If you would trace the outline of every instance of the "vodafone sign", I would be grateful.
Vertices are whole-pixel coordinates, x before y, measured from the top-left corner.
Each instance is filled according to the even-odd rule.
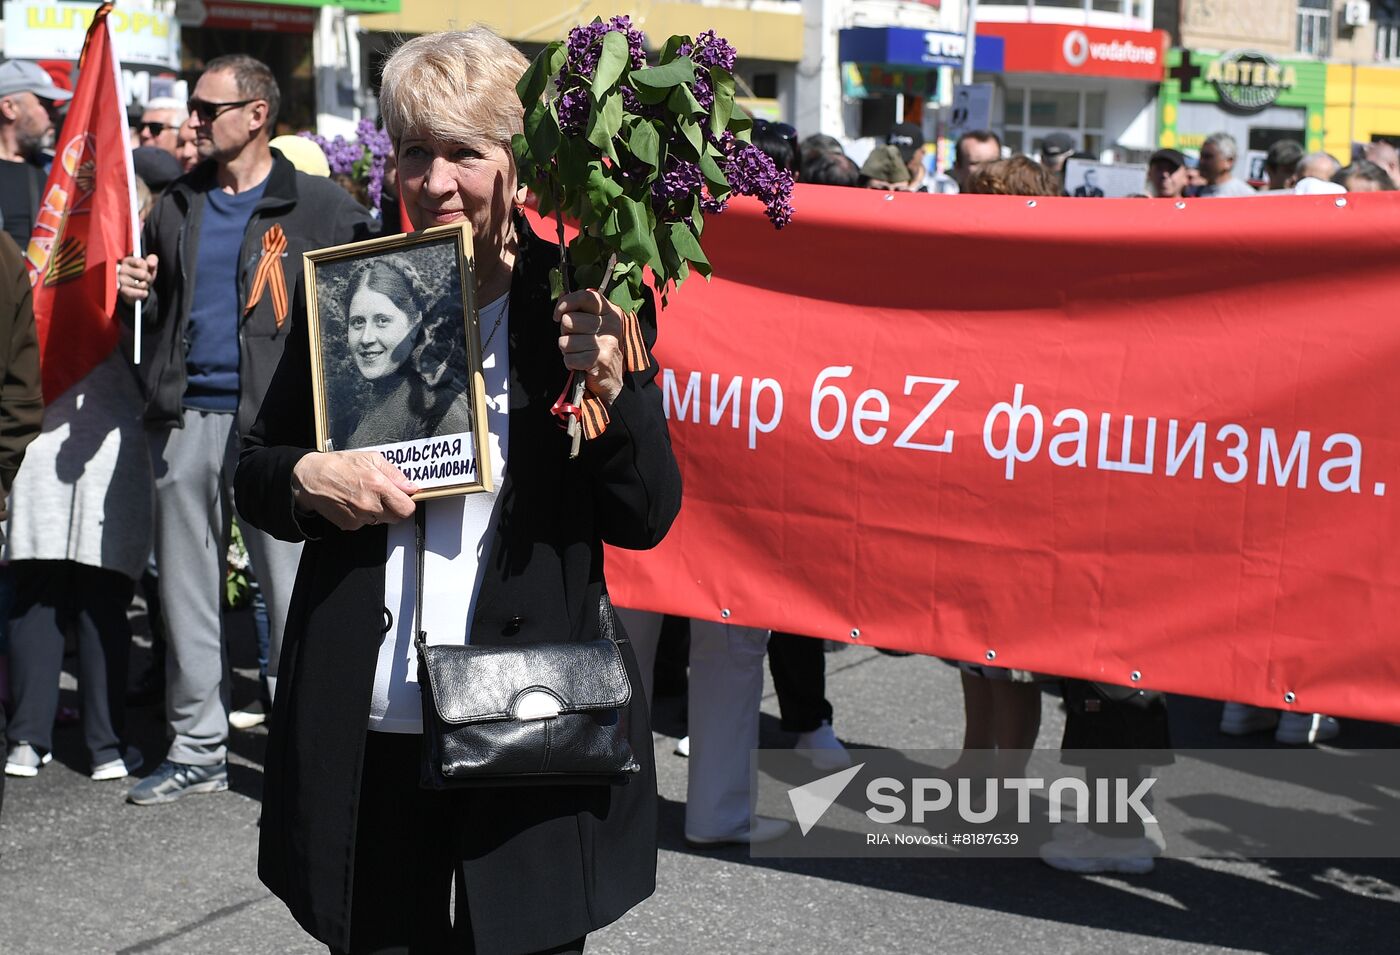
[[[1159,83],[1163,77],[1163,61],[1168,39],[1164,31],[1130,31],[1052,24],[988,23],[978,22],[978,35],[996,36],[1005,39],[1005,72],[1038,72],[1140,80]]]

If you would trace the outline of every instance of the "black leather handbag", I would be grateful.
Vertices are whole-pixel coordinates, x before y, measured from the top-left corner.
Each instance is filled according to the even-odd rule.
[[[626,781],[641,768],[629,742],[628,705],[633,693],[620,650],[616,614],[605,594],[599,604],[601,638],[586,642],[569,641],[530,643],[513,646],[429,645],[421,625],[425,526],[424,509],[420,503],[417,513],[416,638],[423,717],[424,756],[420,784],[429,789],[509,785],[570,784],[612,784]]]

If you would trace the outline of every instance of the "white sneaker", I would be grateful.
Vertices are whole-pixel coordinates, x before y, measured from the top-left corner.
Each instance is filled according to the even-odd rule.
[[[794,747],[798,753],[811,761],[816,768],[823,770],[834,770],[849,767],[853,762],[851,757],[835,734],[829,721],[823,721],[817,729],[799,735]]]
[[[36,776],[41,768],[52,760],[52,753],[43,751],[26,742],[19,742],[9,747],[5,768],[5,774],[14,777],[31,778]]]
[[[266,714],[261,700],[256,700],[246,706],[229,714],[229,724],[232,728],[240,730],[247,730],[262,724],[266,721]]]
[[[688,758],[690,755],[690,739],[688,735],[678,740],[674,749],[674,754]]]
[[[95,781],[104,781],[122,779],[137,772],[144,764],[144,760],[139,750],[132,748],[125,748],[123,757],[109,761],[94,767],[91,772],[91,779]]]
[[[1082,841],[1090,837],[1091,832],[1086,825],[1075,820],[1067,820],[1052,824],[1055,841],[1066,843]],[[1144,838],[1150,847],[1150,855],[1157,857],[1165,853],[1166,847],[1164,834],[1159,823],[1143,823]]]
[[[757,815],[752,821],[752,825],[746,824],[742,829],[728,835],[719,837],[699,836],[685,832],[685,843],[692,848],[705,849],[733,845],[747,845],[769,842],[782,837],[791,829],[791,824],[786,821]]]
[[[1247,735],[1274,728],[1279,722],[1279,711],[1238,703],[1227,702],[1224,706],[1219,730],[1227,735],[1240,736]]]
[[[1057,870],[1082,874],[1103,873],[1144,874],[1153,871],[1156,848],[1147,837],[1125,838],[1105,837],[1082,826],[1071,829],[1056,829],[1056,838],[1040,847],[1039,854],[1044,862]]]
[[[1321,714],[1288,712],[1281,714],[1275,734],[1276,742],[1293,745],[1308,745],[1336,738],[1340,730],[1338,721],[1332,717]]]

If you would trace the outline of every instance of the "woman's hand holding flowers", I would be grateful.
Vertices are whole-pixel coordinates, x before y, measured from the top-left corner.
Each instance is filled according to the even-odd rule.
[[[564,295],[555,306],[554,317],[561,331],[558,343],[567,369],[584,373],[587,388],[609,406],[621,391],[625,365],[622,341],[624,334],[624,316],[618,306],[605,298],[596,290],[584,289]]]

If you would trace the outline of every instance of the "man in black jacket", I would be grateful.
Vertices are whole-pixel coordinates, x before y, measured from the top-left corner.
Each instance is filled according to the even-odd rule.
[[[232,511],[229,492],[240,436],[254,421],[290,330],[287,313],[301,277],[304,252],[369,237],[370,215],[331,182],[301,174],[269,144],[281,97],[269,68],[249,56],[235,55],[211,60],[196,86],[189,103],[201,163],[169,188],[148,218],[143,239],[147,257],[124,259],[118,273],[124,302],[145,301],[141,370],[147,397],[146,417],[157,484],[156,554],[169,639],[167,710],[174,738],[165,762],[127,794],[131,802],[148,805],[227,788],[226,745],[230,699],[220,621],[220,602]],[[270,623],[268,694],[273,693],[287,610],[301,550],[241,523],[243,538],[268,605]]]

